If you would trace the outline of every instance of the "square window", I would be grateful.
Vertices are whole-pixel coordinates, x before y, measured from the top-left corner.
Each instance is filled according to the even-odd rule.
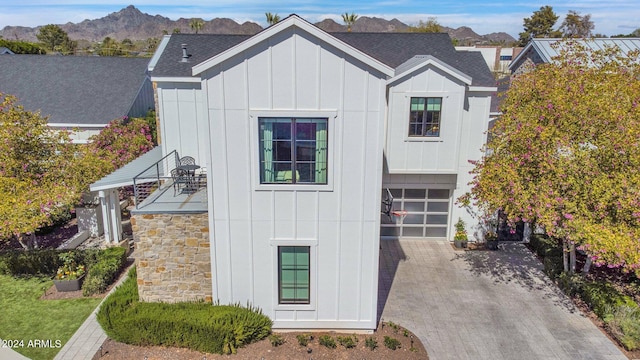
[[[259,118],[260,183],[265,184],[291,183],[320,184],[327,184],[328,142],[327,126],[329,121],[325,118]]]
[[[278,246],[278,295],[279,304],[310,304],[310,247],[306,246]]]

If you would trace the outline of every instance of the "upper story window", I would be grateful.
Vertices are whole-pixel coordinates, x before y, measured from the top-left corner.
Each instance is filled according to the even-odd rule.
[[[511,61],[512,59],[512,55],[501,55],[500,58],[501,61]]]
[[[442,98],[430,97],[412,97],[411,100],[409,127],[409,136],[438,137],[440,136]]]
[[[327,146],[328,142],[327,135],[327,126],[328,120],[324,118],[259,118],[260,184],[284,183],[299,184],[327,184]]]

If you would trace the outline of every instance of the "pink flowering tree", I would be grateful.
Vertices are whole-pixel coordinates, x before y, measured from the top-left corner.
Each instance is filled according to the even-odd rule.
[[[52,219],[57,213],[68,210],[68,205],[79,195],[80,191],[73,178],[66,177],[74,162],[74,151],[67,132],[51,130],[47,125],[47,119],[36,113],[25,111],[14,96],[0,93],[0,200],[0,241],[6,241],[16,236],[24,246],[29,247],[22,240],[33,237],[34,232],[39,228],[50,224]]]
[[[624,55],[615,49],[588,52],[575,41],[559,42],[560,54],[551,64],[538,65],[534,70],[514,77],[501,109],[503,115],[493,129],[483,159],[475,163],[472,191],[458,200],[465,204],[474,204],[489,214],[501,210],[506,213],[511,224],[520,221],[538,224],[551,236],[562,240],[565,250],[565,270],[570,270],[566,258],[577,247],[586,251],[596,265],[606,265],[640,273],[640,58],[637,51]]]

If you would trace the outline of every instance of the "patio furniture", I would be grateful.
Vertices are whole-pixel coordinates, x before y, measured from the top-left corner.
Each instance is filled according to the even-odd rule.
[[[171,170],[171,176],[173,181],[174,195],[175,197],[182,186],[183,189],[187,187],[189,181],[188,176],[185,172],[185,171],[178,168],[176,168]]]
[[[179,159],[179,166],[190,165],[195,165],[195,160],[193,157],[189,156],[185,156]]]
[[[198,183],[196,180],[196,176],[195,171],[201,167],[195,164],[185,164],[183,165],[179,165],[176,169],[182,173],[185,180],[185,188],[187,191],[194,192],[198,190]]]

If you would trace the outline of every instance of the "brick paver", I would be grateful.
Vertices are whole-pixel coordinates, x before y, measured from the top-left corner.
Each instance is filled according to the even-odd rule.
[[[602,332],[572,304],[544,274],[540,262],[521,244],[502,244],[500,251],[455,251],[447,241],[415,240],[383,241],[380,259],[379,313],[385,321],[392,321],[410,329],[421,339],[431,360],[450,359],[628,359]]]

